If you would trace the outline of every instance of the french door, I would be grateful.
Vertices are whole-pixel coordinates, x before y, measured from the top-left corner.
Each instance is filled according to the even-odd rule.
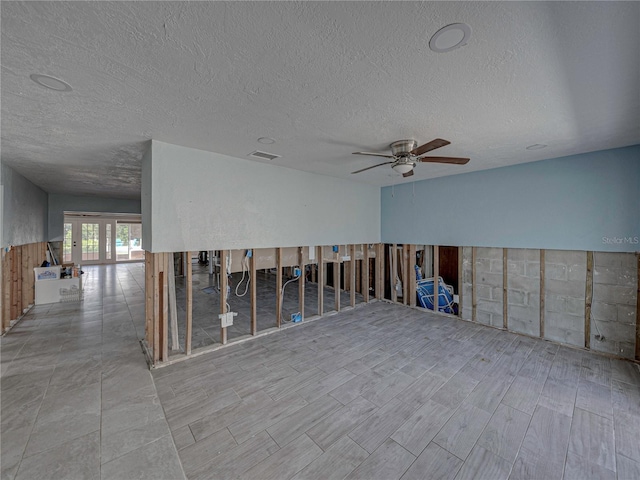
[[[64,235],[62,261],[64,263],[71,263],[83,265],[114,263],[115,261],[114,249],[115,240],[113,234],[115,230],[115,220],[95,219],[79,219],[66,219],[64,225]]]

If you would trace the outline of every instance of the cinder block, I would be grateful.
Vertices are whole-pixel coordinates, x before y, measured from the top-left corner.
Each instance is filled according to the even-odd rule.
[[[492,300],[491,293],[491,287],[486,285],[477,285],[476,288],[476,294],[478,299]]]
[[[475,264],[476,274],[478,274],[478,272],[489,272],[490,270],[490,265],[491,259],[477,257],[476,260]]]
[[[594,268],[593,276],[595,284],[605,284],[622,286],[637,287],[637,270],[631,268],[619,266],[615,267],[609,266],[599,266]]]
[[[525,275],[525,262],[523,261],[518,261],[508,260],[508,264],[507,262],[508,267],[507,271],[509,276],[516,275],[521,276]]]
[[[573,264],[568,266],[568,280],[578,282],[582,284],[586,284],[586,264],[580,265]]]
[[[498,260],[491,260],[490,262],[490,266],[491,272],[498,273],[502,273],[503,271],[503,259],[501,258]]]
[[[510,323],[512,318],[516,318],[525,321],[535,323],[539,325],[539,321],[540,317],[539,312],[539,306],[527,306],[529,307],[514,305],[508,305],[508,318]]]
[[[477,247],[477,257],[479,258],[497,260],[502,260],[503,248],[488,247]]]
[[[631,325],[635,326],[637,321],[636,314],[636,307],[632,305],[617,305],[617,322]]]
[[[518,290],[508,290],[508,294],[507,296],[509,305],[515,305],[524,306],[528,305],[528,295],[526,292]]]
[[[631,305],[635,305],[637,293],[635,288],[615,285],[605,285],[599,284],[594,286],[594,297],[606,302],[607,303]]]
[[[509,316],[509,330],[513,332],[525,334],[535,336],[539,336],[539,323]]]
[[[481,284],[492,286],[502,286],[502,281],[503,279],[502,274],[495,273],[491,273],[485,271],[481,272],[476,272],[476,280],[479,286]]]
[[[499,287],[492,287],[491,290],[491,299],[500,302],[504,301],[503,300],[503,287],[501,286]]]
[[[492,313],[491,318],[491,325],[495,327],[502,328],[503,326],[503,322],[502,315],[493,315]]]
[[[488,301],[479,299],[477,303],[477,310],[478,312],[482,311],[483,312],[502,316],[503,307],[501,302]]]
[[[566,312],[566,296],[558,295],[547,293],[545,296],[545,311],[548,312],[562,313]]]
[[[558,327],[554,325],[549,325],[545,324],[545,338],[551,340],[571,345],[577,346],[584,347],[584,333],[572,330],[565,330]]]
[[[594,252],[594,265],[601,266],[609,266],[616,267],[626,265],[628,266],[635,263],[635,254],[631,253],[615,252]]]
[[[556,250],[546,250],[545,255],[545,261],[549,263],[556,263],[568,265],[586,265],[586,256],[587,256],[585,251]]]
[[[595,294],[594,296],[594,300],[592,303],[592,308],[591,313],[593,318],[595,318],[599,320],[612,321],[616,319],[618,314],[616,305],[597,300],[595,300]]]
[[[545,326],[551,326],[563,330],[571,330],[580,333],[584,333],[584,317],[577,316],[564,313],[551,312],[547,311],[545,314]]]
[[[508,288],[518,290],[530,291],[534,291],[538,292],[540,284],[539,280],[530,277],[520,276],[512,276],[507,278]]]
[[[540,250],[534,249],[513,249],[509,248],[508,251],[508,256],[509,260],[520,261],[539,261]]]
[[[627,325],[616,322],[600,321],[592,319],[591,326],[591,331],[604,336],[606,339],[610,339],[612,341],[625,341],[630,342],[634,341],[635,335],[635,325]]]
[[[545,291],[547,295],[554,294],[564,296],[570,296],[578,298],[584,298],[585,294],[585,284],[579,282],[545,279]]]
[[[471,320],[472,318],[472,309],[469,305],[469,307],[466,306],[466,301],[465,304],[462,308],[462,318],[466,320]]]
[[[584,317],[585,311],[585,300],[581,298],[570,297],[566,297],[566,312],[572,314]]]
[[[568,279],[567,272],[567,266],[563,264],[545,262],[545,279],[566,281]]]
[[[634,344],[629,342],[617,341],[610,341],[607,339],[604,341],[599,341],[596,339],[594,334],[592,334],[591,343],[591,350],[613,354],[625,358],[633,359],[635,355]]]
[[[538,261],[529,261],[525,263],[525,275],[529,277],[534,278],[539,280],[540,276],[540,262]]]
[[[492,325],[491,320],[491,315],[492,314],[478,310],[476,312],[476,321],[479,323],[486,325]]]

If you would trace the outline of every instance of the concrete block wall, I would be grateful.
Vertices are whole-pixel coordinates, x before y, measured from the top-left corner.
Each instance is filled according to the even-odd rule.
[[[476,250],[476,259],[475,263],[476,275],[476,296],[477,300],[476,317],[476,321],[483,324],[498,327],[503,327],[503,248],[490,248],[478,247]]]
[[[637,256],[631,253],[594,252],[593,282],[593,293],[591,317],[591,349],[609,353],[628,358],[634,358],[635,352],[636,312],[638,284],[637,263]]]
[[[528,249],[508,249],[507,260],[507,272],[508,330],[534,336],[540,336],[540,250]]]
[[[586,252],[572,251],[546,250],[545,255],[545,338],[572,345],[584,347],[585,292],[587,257]]]

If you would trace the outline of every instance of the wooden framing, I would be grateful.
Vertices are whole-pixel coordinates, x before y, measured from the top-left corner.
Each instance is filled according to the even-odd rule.
[[[185,278],[186,294],[186,317],[185,340],[185,351],[186,355],[191,355],[192,345],[192,327],[193,305],[192,269],[191,252],[185,252],[186,258]]]
[[[540,253],[540,302],[539,306],[540,320],[540,332],[539,336],[544,339],[545,333],[545,250],[541,248]]]
[[[472,321],[477,321],[477,294],[476,269],[477,251],[477,247],[472,247]]]
[[[177,306],[175,280],[175,255],[172,253],[167,253],[166,256],[167,265],[168,297],[168,303],[170,315],[171,329],[171,351],[179,351],[178,329]]]
[[[351,244],[349,247],[350,255],[350,306],[355,308],[356,300],[356,287],[357,289],[356,276],[357,265],[356,256],[356,251],[355,244]]]
[[[417,283],[415,271],[414,267],[416,262],[416,245],[412,244],[409,245],[408,256],[407,269],[409,281],[408,280],[409,300],[409,306],[416,306],[416,293]]]
[[[323,246],[316,246],[317,271],[317,277],[318,299],[318,306],[317,315],[322,316],[324,312],[324,295],[325,273],[325,265],[323,257]]]
[[[153,344],[154,312],[154,293],[153,284],[154,262],[154,254],[145,250],[145,339],[147,344],[151,349]]]
[[[463,248],[461,245],[458,249],[458,317],[462,319],[463,301],[464,279],[464,272],[463,268],[464,262]]]
[[[156,364],[160,362],[160,327],[162,323],[161,298],[161,283],[159,279],[160,277],[160,254],[153,254],[153,296],[154,294],[153,303],[154,318],[153,339],[152,351],[153,353],[153,363]]]
[[[276,322],[277,328],[281,328],[282,308],[282,288],[283,284],[282,280],[283,276],[282,271],[282,248],[278,247],[276,250],[276,290],[277,294],[276,303]]]
[[[439,246],[435,245],[433,247],[433,272],[434,284],[433,288],[434,294],[433,308],[434,312],[439,311]]]
[[[168,278],[170,274],[169,267],[169,255],[173,255],[168,253],[164,253],[162,254],[163,271],[161,272],[162,286],[161,294],[162,292],[162,339],[161,343],[162,347],[162,361],[168,361],[168,348],[169,340],[168,336],[169,316],[169,285]]]
[[[384,257],[385,253],[384,244],[376,244],[375,273],[375,299],[382,300],[384,296],[384,284],[385,266]]]
[[[503,248],[502,262],[503,278],[503,327],[506,331],[508,328],[508,248]]]
[[[594,255],[592,251],[588,251],[587,254],[586,279],[585,288],[585,313],[584,340],[585,348],[590,349],[591,325],[591,315],[593,292],[593,269]]]
[[[407,244],[403,244],[402,251],[402,272],[403,294],[403,304],[408,306],[409,302],[409,293],[410,289],[409,284],[409,253],[408,255],[409,245]]]
[[[392,244],[391,249],[391,258],[390,256],[391,264],[391,273],[390,277],[391,289],[391,298],[392,302],[397,303],[397,292],[396,288],[398,275],[397,272],[397,244]]]
[[[256,257],[253,253],[249,260],[250,278],[249,277],[250,287],[250,327],[251,335],[257,335],[257,293],[256,270],[257,272],[256,263]]]
[[[636,329],[635,352],[635,359],[640,361],[640,253],[636,253],[637,267],[637,287],[636,310]]]
[[[300,247],[298,254],[298,262],[300,270],[300,277],[298,280],[298,289],[299,311],[303,320],[305,316],[304,314],[305,296],[305,278],[306,270],[304,251],[304,247]]]
[[[220,277],[219,281],[220,289],[220,314],[224,314],[227,313],[227,289],[228,285],[227,268],[227,250],[220,250]],[[227,327],[220,327],[220,343],[224,345],[228,342],[227,333]]]
[[[362,280],[361,284],[362,286],[362,291],[363,299],[365,303],[369,303],[369,290],[370,286],[369,281],[370,266],[369,251],[368,244],[363,244],[363,253],[362,274],[361,272]]]
[[[340,312],[340,303],[341,285],[340,276],[341,278],[340,271],[340,263],[339,259],[334,261],[333,268],[333,278],[335,297],[335,305],[334,307],[336,312]]]

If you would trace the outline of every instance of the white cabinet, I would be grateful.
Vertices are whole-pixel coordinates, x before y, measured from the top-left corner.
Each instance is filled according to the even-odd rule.
[[[66,278],[61,279],[61,266],[55,266],[51,267],[42,267],[34,268],[35,282],[35,305],[70,301],[79,301],[81,298],[81,277]]]

